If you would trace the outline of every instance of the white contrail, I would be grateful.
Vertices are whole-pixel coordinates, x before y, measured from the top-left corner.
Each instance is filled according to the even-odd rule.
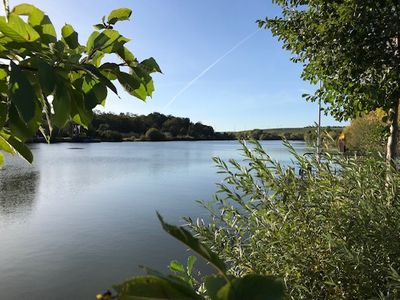
[[[170,105],[174,103],[176,99],[192,86],[193,84],[203,76],[211,69],[226,57],[255,35],[259,30],[256,30],[256,31],[250,34],[240,41],[229,50],[220,57],[214,62],[205,69],[198,75],[179,91],[164,107],[163,110],[167,109]]]

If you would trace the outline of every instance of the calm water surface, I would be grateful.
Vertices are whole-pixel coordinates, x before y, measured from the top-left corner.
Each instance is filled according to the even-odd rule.
[[[124,143],[32,145],[35,163],[31,166],[18,159],[8,157],[5,165],[0,171],[0,298],[4,300],[15,299],[93,299],[95,294],[133,275],[142,273],[139,264],[165,271],[170,259],[184,260],[189,254],[183,246],[162,232],[155,214],[156,209],[171,223],[180,223],[180,216],[206,217],[205,211],[196,204],[195,200],[211,198],[216,189],[215,183],[222,180],[216,174],[211,157],[216,156],[240,159],[239,144],[233,141],[223,142],[190,142]],[[290,162],[290,155],[278,140],[262,143],[272,157],[286,163]],[[303,142],[294,142],[294,146],[302,153],[306,150]]]

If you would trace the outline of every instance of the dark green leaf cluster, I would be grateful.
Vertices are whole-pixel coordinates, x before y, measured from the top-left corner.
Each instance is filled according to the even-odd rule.
[[[70,24],[63,25],[60,38],[57,37],[56,31],[48,16],[42,11],[30,4],[17,5],[7,16],[0,16],[0,149],[12,154],[19,153],[31,163],[32,157],[29,150],[24,144],[25,140],[34,136],[39,129],[45,138],[49,138],[54,127],[61,128],[70,120],[86,128],[93,118],[93,109],[98,105],[104,105],[109,90],[117,95],[117,88],[112,81],[118,81],[128,93],[142,100],[152,95],[154,90],[151,72],[162,72],[153,58],[139,62],[125,45],[129,40],[112,27],[119,21],[127,20],[131,14],[131,10],[126,8],[118,9],[111,12],[106,23],[103,17],[103,27],[95,26],[96,30],[90,35],[85,45],[80,44],[77,33]],[[118,56],[120,63],[102,61],[105,56],[110,54]],[[47,128],[43,126],[45,119]]]
[[[337,156],[328,156],[319,163],[315,158],[307,158],[297,154],[292,147],[288,146],[294,157],[293,164],[284,165],[272,159],[257,142],[249,146],[243,145],[243,161],[214,159],[220,172],[226,178],[220,185],[214,201],[201,203],[210,213],[210,221],[186,219],[196,236],[222,258],[229,267],[229,272],[237,276],[249,274],[263,274],[283,278],[286,286],[288,299],[373,299],[380,296],[384,299],[398,299],[400,295],[399,285],[393,283],[393,270],[400,271],[400,174],[394,169],[389,169],[383,157],[352,158]]]

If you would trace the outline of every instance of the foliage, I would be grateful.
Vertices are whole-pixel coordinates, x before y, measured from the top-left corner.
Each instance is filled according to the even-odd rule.
[[[104,105],[109,90],[117,95],[117,90],[113,82],[117,80],[129,94],[143,100],[152,95],[154,88],[151,73],[161,71],[153,57],[139,62],[125,45],[129,40],[113,28],[117,22],[129,19],[132,10],[123,8],[112,11],[106,21],[104,16],[102,24],[95,25],[96,30],[90,35],[84,46],[79,43],[78,34],[71,25],[65,24],[61,31],[61,37],[57,37],[56,31],[48,16],[42,11],[30,4],[17,5],[7,16],[0,16],[0,149],[13,154],[18,153],[31,163],[33,158],[29,148],[23,143],[29,138],[33,137],[39,129],[48,141],[54,127],[62,128],[68,121],[72,121],[84,127],[88,127],[93,117],[92,110],[98,105]],[[121,63],[102,61],[106,55],[115,55]]]
[[[197,254],[202,257],[217,270],[216,274],[207,276],[201,279],[204,282],[200,283],[192,273],[194,264],[196,259],[192,256],[188,258],[188,263],[186,268],[181,264],[175,261],[171,262],[170,269],[177,275],[164,275],[156,271],[146,268],[147,275],[132,278],[121,284],[114,286],[116,294],[107,291],[106,293],[97,295],[97,299],[107,300],[114,299],[124,300],[133,299],[177,299],[194,300],[198,299],[223,300],[239,300],[243,299],[254,300],[260,299],[273,300],[283,300],[284,292],[282,281],[270,276],[254,275],[254,274],[236,278],[227,273],[225,264],[221,261],[217,255],[192,235],[189,231],[182,227],[177,227],[164,222],[162,217],[158,215],[160,221],[164,230],[184,244]]]
[[[286,128],[264,129],[257,129],[245,131],[240,131],[235,133],[236,138],[239,139],[267,140],[280,140],[284,139],[289,140],[305,140],[306,142],[310,141],[311,146],[316,139],[317,138],[309,136],[314,130],[314,128],[309,126],[310,127],[298,128]],[[320,128],[324,131],[328,131],[334,137],[342,131],[343,127],[336,127],[329,126]]]
[[[160,141],[165,139],[165,137],[163,133],[161,132],[156,128],[151,128],[146,132],[145,136],[147,140],[154,141]]]
[[[295,165],[284,166],[270,158],[256,141],[249,147],[243,144],[244,161],[239,162],[232,160],[228,163],[215,158],[220,173],[225,176],[214,201],[201,203],[210,213],[209,221],[186,219],[195,236],[221,257],[229,267],[229,271],[236,276],[243,276],[247,274],[266,274],[283,278],[289,299],[372,299],[381,293],[388,299],[396,299],[400,297],[398,286],[393,286],[391,278],[392,270],[400,270],[400,204],[399,200],[400,174],[393,169],[388,170],[387,165],[382,157],[360,159],[328,156],[320,163],[314,158],[306,158],[297,154],[291,146],[287,146],[295,158]]]
[[[384,152],[385,139],[386,135],[385,134],[386,124],[382,120],[383,115],[384,115],[383,111],[376,111],[368,114],[364,116],[354,119],[349,126],[344,129],[343,133],[345,137],[346,145],[349,149],[354,150],[365,152]]]
[[[387,112],[392,125],[391,138],[388,142],[388,148],[391,152],[397,141],[397,121],[400,93],[400,71],[398,67],[400,63],[400,19],[399,15],[400,2],[392,0],[384,0],[380,1],[370,0],[361,1],[355,0],[344,1],[306,0],[272,0],[282,8],[282,14],[278,17],[258,21],[259,26],[269,28],[283,43],[283,47],[294,54],[293,61],[304,65],[302,78],[316,85],[319,80],[323,85],[312,95],[305,95],[308,100],[316,101],[322,99],[327,105],[326,110],[339,120],[351,119],[380,108]]]
[[[125,136],[135,136],[139,139],[143,135],[151,128],[157,129],[166,136],[170,136],[171,139],[223,139],[234,138],[219,133],[215,133],[213,127],[199,123],[194,123],[188,118],[183,118],[170,115],[166,115],[155,112],[148,115],[122,114],[117,115],[110,113],[95,113],[92,126],[95,130],[102,124],[108,124],[111,129],[119,132]]]
[[[326,150],[337,148],[340,135],[341,131],[341,129],[329,127],[330,126],[321,129],[320,135],[321,139],[321,146]],[[314,127],[313,128],[309,128],[309,129],[304,135],[304,139],[308,146],[316,146],[317,136],[317,129],[318,128]]]

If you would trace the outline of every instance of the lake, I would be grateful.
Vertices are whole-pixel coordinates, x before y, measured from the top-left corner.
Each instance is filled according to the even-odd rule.
[[[240,159],[239,143],[235,141],[203,141],[199,142],[151,142],[121,143],[32,145],[35,161],[32,166],[17,158],[6,157],[6,163],[0,171],[0,295],[1,300],[18,299],[94,299],[96,293],[103,292],[112,286],[134,275],[142,274],[139,264],[166,272],[169,261],[173,259],[184,261],[190,254],[185,247],[162,231],[156,217],[156,210],[160,212],[169,223],[181,224],[181,216],[206,217],[206,212],[194,201],[211,199],[216,189],[215,183],[222,181],[212,161],[212,157]],[[268,141],[261,143],[272,157],[285,163],[290,163],[290,155],[280,141]],[[301,153],[308,151],[303,142],[292,142],[296,149]]]

